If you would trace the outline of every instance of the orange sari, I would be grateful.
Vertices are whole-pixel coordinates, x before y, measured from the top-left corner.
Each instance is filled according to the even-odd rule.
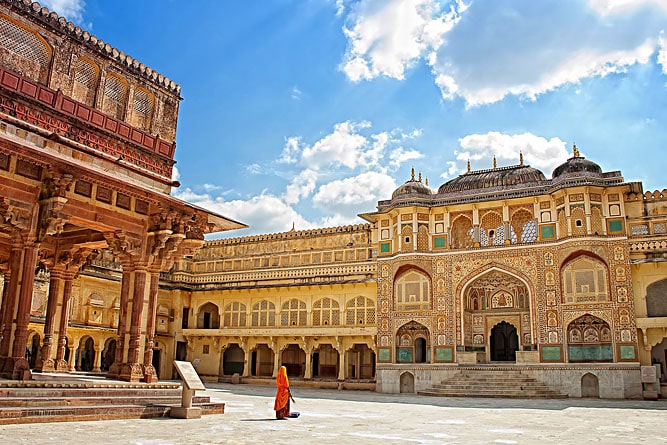
[[[277,391],[274,403],[274,409],[276,412],[276,418],[281,419],[289,416],[290,412],[290,402],[289,381],[287,375],[286,367],[281,366],[278,373],[276,380]]]

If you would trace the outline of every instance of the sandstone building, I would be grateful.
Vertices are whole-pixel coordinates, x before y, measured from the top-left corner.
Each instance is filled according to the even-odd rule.
[[[205,241],[203,234],[244,226],[169,196],[180,86],[32,2],[4,0],[0,3],[0,244],[0,269],[4,275],[0,363],[3,375],[15,377],[29,367],[34,370],[102,372],[129,380],[171,379],[173,359],[192,361],[203,380],[269,378],[284,364],[291,376],[323,385],[374,385],[381,392],[417,392],[452,377],[463,368],[518,369],[568,396],[641,397],[640,365],[660,364],[664,379],[667,359],[667,191],[644,192],[640,182],[627,182],[618,171],[605,172],[573,147],[572,156],[548,176],[524,163],[469,171],[433,190],[415,174],[370,212],[361,215],[366,224]]]

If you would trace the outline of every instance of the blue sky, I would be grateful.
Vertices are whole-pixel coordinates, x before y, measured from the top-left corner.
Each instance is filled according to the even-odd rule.
[[[233,236],[322,227],[361,223],[356,214],[374,210],[378,200],[389,199],[394,188],[409,179],[411,167],[428,179],[432,189],[465,171],[468,159],[473,169],[492,168],[494,155],[499,166],[518,164],[521,151],[526,162],[550,177],[553,169],[571,155],[574,142],[583,155],[601,165],[604,171],[621,170],[626,181],[643,181],[645,191],[667,188],[667,47],[667,0],[254,0],[198,1],[154,0],[51,0],[42,3],[182,86],[176,154],[178,178],[182,185],[173,195],[250,225],[249,229],[226,233]]]

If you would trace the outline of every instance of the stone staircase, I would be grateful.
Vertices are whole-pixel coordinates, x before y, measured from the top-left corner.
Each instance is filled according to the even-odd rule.
[[[50,380],[15,381],[0,380],[0,425],[5,424],[100,420],[149,418],[158,417],[168,417],[172,407],[181,406],[181,387],[179,383],[171,382],[146,384],[142,383],[134,384],[123,382],[102,380],[93,382],[74,380]],[[202,408],[202,414],[224,414],[224,403],[212,402],[209,396],[195,394],[192,405]]]
[[[545,384],[524,374],[520,369],[503,368],[493,368],[481,369],[477,367],[464,368],[448,380],[424,390],[417,392],[421,395],[449,397],[477,397],[500,398],[547,398],[551,399],[564,398],[569,396],[552,390]]]

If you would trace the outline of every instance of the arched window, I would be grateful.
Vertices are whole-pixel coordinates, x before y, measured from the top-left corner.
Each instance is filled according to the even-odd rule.
[[[52,50],[45,40],[38,34],[6,16],[0,13],[0,64],[23,75],[28,78],[43,84],[47,83],[52,57]]]
[[[428,251],[429,247],[429,233],[427,225],[421,223],[418,228],[417,239],[417,250],[423,252]]]
[[[504,242],[504,226],[502,222],[502,217],[497,211],[487,211],[482,217],[480,223],[480,245],[484,246],[497,245],[502,245]]]
[[[567,222],[565,212],[562,208],[561,210],[558,210],[557,215],[558,228],[559,234],[559,238],[563,238],[568,236]]]
[[[591,233],[598,235],[603,235],[603,218],[601,209],[597,206],[591,208]]]
[[[376,305],[374,301],[368,298],[361,296],[359,296],[348,300],[346,307],[346,325],[374,325],[376,322]]]
[[[128,93],[128,83],[120,76],[113,73],[108,73],[105,81],[102,111],[118,119],[124,120]]]
[[[153,95],[147,91],[140,88],[137,88],[134,92],[131,123],[136,127],[146,131],[150,130],[151,121],[153,113],[154,101]]]
[[[598,260],[584,255],[580,256],[566,264],[562,271],[563,294],[565,303],[589,303],[607,301],[609,300],[608,291],[608,275],[606,266]]]
[[[312,322],[313,326],[340,325],[340,312],[338,303],[330,298],[324,298],[317,301],[313,304],[312,315]]]
[[[525,209],[518,210],[512,215],[510,224],[513,232],[512,241],[513,245],[518,240],[522,243],[531,243],[537,241],[537,234],[535,220],[532,213]]]
[[[648,286],[647,289],[646,295],[647,317],[667,317],[667,280],[662,280]]]
[[[267,300],[263,300],[255,304],[252,309],[252,326],[275,326],[275,305],[271,302]]]
[[[451,228],[452,248],[457,249],[469,248],[474,246],[474,240],[472,235],[473,231],[471,220],[467,216],[459,215],[454,221]]]
[[[404,225],[401,231],[402,236],[401,243],[401,250],[404,252],[410,252],[414,250],[413,238],[412,237],[413,233],[412,232],[412,225]]]
[[[399,311],[412,310],[428,310],[431,306],[430,285],[430,281],[429,277],[415,270],[410,270],[401,275],[396,281],[395,286],[394,298],[395,310]]]
[[[297,299],[292,299],[282,304],[281,315],[281,326],[305,326],[307,323],[307,314],[305,302]]]
[[[223,327],[241,327],[246,325],[246,306],[243,304],[238,302],[234,302],[225,306],[223,313]]]
[[[572,235],[587,235],[587,229],[586,216],[583,208],[577,207],[573,209],[572,208],[570,217],[571,225],[571,231]]]
[[[93,106],[97,90],[99,75],[99,69],[95,63],[85,58],[79,58],[76,63],[74,77],[72,92],[72,98],[89,106]]]

